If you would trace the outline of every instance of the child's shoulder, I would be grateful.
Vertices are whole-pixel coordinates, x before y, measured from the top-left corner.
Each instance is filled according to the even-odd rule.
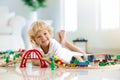
[[[51,39],[51,42],[57,42],[57,40],[55,39]]]
[[[51,39],[51,42],[50,43],[54,45],[60,45],[58,41],[55,39]]]

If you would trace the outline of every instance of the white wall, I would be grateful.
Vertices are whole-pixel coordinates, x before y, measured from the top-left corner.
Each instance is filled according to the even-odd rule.
[[[39,15],[39,19],[46,20],[52,20],[53,21],[52,26],[54,27],[54,31],[55,33],[57,29],[58,30],[60,26],[60,18],[61,20],[60,13],[60,0],[47,0],[47,7],[45,8],[40,9],[38,13]]]
[[[87,39],[88,39],[88,43],[89,49],[92,48],[92,49],[97,48],[102,48],[107,49],[111,48],[116,49],[120,49],[120,29],[118,30],[102,31],[97,31],[96,28],[96,20],[97,22],[96,17],[96,0],[78,0],[78,28],[79,28],[77,32],[71,34],[69,35],[68,33],[68,39],[71,40],[76,39],[74,38],[79,38],[83,37]],[[72,35],[74,36],[71,36]]]
[[[23,16],[24,16],[28,17],[27,16],[30,11],[30,9],[24,5],[25,4],[21,1],[23,0],[11,0],[13,1],[9,0],[5,1],[7,0],[0,0],[0,6],[8,6],[10,10],[11,11],[15,11],[17,13],[15,14],[19,14]]]

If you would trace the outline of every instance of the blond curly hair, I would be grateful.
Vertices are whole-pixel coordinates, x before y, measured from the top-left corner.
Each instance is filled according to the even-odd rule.
[[[53,36],[53,28],[52,30],[51,26],[47,25],[48,24],[43,21],[36,21],[32,23],[31,27],[28,31],[29,39],[30,37],[30,42],[34,44],[37,43],[35,41],[35,37],[39,31],[47,30],[50,34],[52,38]]]

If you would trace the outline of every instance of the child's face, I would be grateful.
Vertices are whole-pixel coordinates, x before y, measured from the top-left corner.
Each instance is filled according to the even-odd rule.
[[[49,46],[50,42],[51,35],[50,34],[47,30],[41,30],[43,31],[39,31],[37,35],[35,36],[35,40],[37,44],[38,45],[42,47],[46,47]]]

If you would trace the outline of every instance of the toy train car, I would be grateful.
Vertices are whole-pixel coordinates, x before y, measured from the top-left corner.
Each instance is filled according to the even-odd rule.
[[[81,67],[88,67],[88,64],[90,63],[86,62],[78,62],[78,64],[77,65]]]
[[[87,62],[78,62],[77,64],[73,63],[70,64],[70,67],[77,67],[75,66],[82,67],[88,67],[89,63],[90,62],[85,61]]]

